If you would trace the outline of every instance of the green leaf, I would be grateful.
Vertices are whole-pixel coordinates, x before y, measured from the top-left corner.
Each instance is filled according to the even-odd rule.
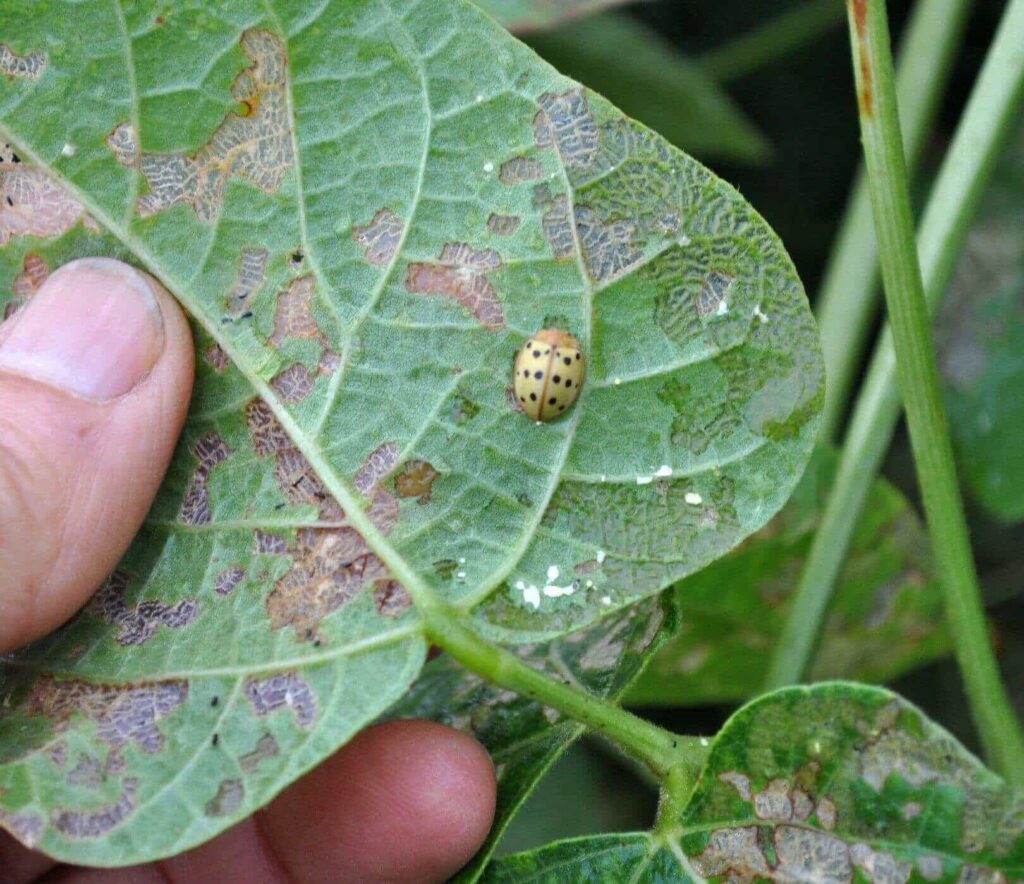
[[[424,718],[439,721],[472,734],[489,751],[496,766],[498,793],[495,821],[488,839],[473,861],[459,874],[458,881],[475,881],[517,811],[565,749],[585,731],[584,727],[535,702],[488,684],[444,656],[430,662],[404,699],[389,712],[388,718]],[[674,612],[668,602],[653,598],[606,619],[587,630],[547,644],[525,646],[519,651],[524,660],[555,678],[568,681],[608,700],[617,700],[676,625]]]
[[[74,253],[117,251],[159,276],[189,311],[196,326],[199,373],[189,420],[166,481],[139,537],[97,599],[67,628],[6,662],[0,719],[0,823],[57,858],[106,865],[140,862],[196,845],[251,812],[401,697],[423,666],[427,617],[451,609],[497,640],[532,641],[589,625],[699,569],[760,528],[786,500],[810,452],[822,399],[822,361],[805,296],[777,237],[732,188],[598,97],[559,75],[472,6],[450,0],[328,0],[318,6],[248,1],[163,3],[55,2],[0,5],[0,133],[12,145],[0,167],[14,211],[0,210],[5,273],[35,280]],[[509,400],[512,356],[540,327],[558,324],[577,334],[588,357],[588,378],[574,409],[561,420],[535,426]],[[108,229],[120,247],[90,231]]]
[[[633,117],[656,130],[675,145],[702,158],[762,163],[770,157],[770,143],[718,83],[664,40],[654,30],[622,13],[609,13],[577,22],[570,27],[534,35],[527,41],[544,58],[560,70],[604,95]]]
[[[558,26],[582,17],[630,2],[630,0],[473,0],[476,4],[514,33],[529,33]]]
[[[998,519],[1009,521],[1024,520],[1024,462],[1020,456],[1020,440],[1024,434],[1024,228],[1021,223],[1021,207],[1024,195],[1024,126],[1019,128],[998,163],[940,314],[937,335],[950,425],[961,474],[973,497]]]
[[[693,705],[744,700],[761,692],[770,656],[790,610],[791,597],[837,467],[837,454],[833,449],[818,449],[791,500],[765,528],[723,559],[677,584],[674,591],[682,629],[655,657],[629,694],[627,702],[636,705]],[[943,607],[923,525],[902,494],[884,480],[877,480],[860,518],[811,672],[812,680],[843,678],[877,682],[889,681],[945,653],[949,644],[943,624]]]
[[[576,839],[493,862],[486,880],[545,881],[567,880],[696,881],[908,881],[1002,881],[1018,879],[1024,871],[1024,801],[953,738],[907,702],[883,689],[846,683],[824,683],[808,688],[790,688],[760,698],[736,712],[716,738],[699,782],[674,826],[666,820],[654,836],[639,834]]]

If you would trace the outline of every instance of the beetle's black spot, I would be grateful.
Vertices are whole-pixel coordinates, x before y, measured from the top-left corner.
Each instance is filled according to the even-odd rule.
[[[557,398],[553,397],[548,400],[549,405],[553,405],[556,404]]]
[[[533,357],[535,358],[539,358],[541,354],[542,353],[538,350],[534,350],[533,353]]]
[[[532,347],[532,341],[527,341],[525,347],[528,348]]]
[[[536,393],[530,393],[530,397],[531,401],[536,401],[537,397]]]
[[[560,375],[553,375],[553,380],[555,384],[561,383],[561,379]]]
[[[520,402],[526,403],[525,402],[525,398],[524,396],[520,396],[519,398]]]
[[[564,357],[564,362],[567,366],[571,365],[571,361],[572,361],[570,357]]]
[[[576,360],[580,360],[581,359],[581,355],[578,351],[575,355]]]
[[[564,411],[565,409],[565,405],[560,405],[559,407],[559,411]]]
[[[572,383],[571,379],[566,379],[565,385],[568,389],[572,387]]]
[[[541,371],[536,371],[534,376],[536,377],[534,378],[539,380],[543,378],[543,372]]]
[[[551,351],[550,348],[544,351],[544,355],[549,355]]]

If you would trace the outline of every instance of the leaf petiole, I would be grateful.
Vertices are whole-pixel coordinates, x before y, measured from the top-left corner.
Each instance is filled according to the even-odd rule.
[[[674,769],[681,768],[692,772],[700,768],[708,752],[706,738],[676,735],[629,712],[570,685],[554,681],[510,652],[486,641],[469,627],[466,614],[448,606],[436,605],[424,611],[427,639],[440,647],[459,663],[492,683],[516,692],[561,712],[614,742],[647,766],[663,781]]]

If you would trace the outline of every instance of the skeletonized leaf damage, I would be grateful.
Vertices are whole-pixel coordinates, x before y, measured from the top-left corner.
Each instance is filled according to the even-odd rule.
[[[37,76],[0,79],[0,130],[64,195],[58,225],[10,231],[7,281],[26,273],[22,299],[42,272],[31,250],[52,270],[92,236],[108,254],[118,248],[87,228],[95,218],[170,286],[195,319],[198,379],[190,417],[168,477],[142,531],[98,601],[64,629],[9,664],[0,724],[0,790],[3,820],[41,819],[38,842],[60,858],[136,862],[186,848],[247,814],[403,695],[426,651],[414,598],[434,595],[478,614],[480,628],[509,639],[557,635],[611,614],[712,560],[762,525],[784,501],[808,455],[821,395],[821,362],[805,297],[777,238],[729,186],[597,97],[553,72],[468,4],[436,0],[366,7],[330,0],[310,20],[273,19],[256,0],[225,0],[218,21],[252,23],[209,31],[199,10],[183,7],[157,26],[151,3],[132,4],[121,23],[110,7],[74,6],[75,14],[16,18],[0,10],[0,39],[20,57],[45,45],[48,63]],[[507,398],[511,358],[531,333],[553,324],[573,332],[588,351],[589,379],[571,415],[538,429]],[[183,684],[188,695],[153,726],[164,741],[155,753],[103,743],[104,723],[81,707],[55,717],[28,703],[35,684],[48,677],[117,692],[142,684]],[[58,730],[93,746],[90,774],[71,784],[46,751]],[[108,829],[82,823],[75,838],[52,821],[56,810],[103,816]],[[119,47],[98,66],[80,47],[93,31]],[[597,645],[581,666],[615,658],[614,648]],[[191,802],[193,814],[175,813],[168,797]],[[100,777],[115,749],[124,761]]]

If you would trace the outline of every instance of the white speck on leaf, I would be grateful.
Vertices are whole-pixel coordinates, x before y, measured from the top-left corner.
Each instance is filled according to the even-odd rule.
[[[767,315],[761,311],[760,304],[754,307],[753,316],[759,319],[762,324],[767,323],[768,319]]]
[[[64,157],[70,157],[74,156],[76,152],[76,146],[70,143],[65,143],[62,148],[61,152]]]
[[[725,316],[728,312],[729,308],[727,299],[723,298],[720,302],[716,311],[716,316]]]
[[[636,485],[645,485],[650,484],[653,480],[654,476],[636,476]]]
[[[553,581],[557,579],[560,573],[560,571],[557,565],[551,565],[547,570],[547,577],[548,581]]]
[[[685,492],[684,499],[686,503],[694,506],[702,504],[703,500],[702,496],[700,494],[690,491],[692,492]]]
[[[673,471],[672,467],[668,465],[662,465],[655,474],[655,476],[660,477],[667,477],[672,475]]]
[[[493,172],[494,168],[494,164],[491,162],[486,162],[483,167],[484,172],[489,173]]]
[[[595,557],[598,564],[602,564],[605,560],[606,556],[606,552],[602,549],[598,549],[596,553]]]

